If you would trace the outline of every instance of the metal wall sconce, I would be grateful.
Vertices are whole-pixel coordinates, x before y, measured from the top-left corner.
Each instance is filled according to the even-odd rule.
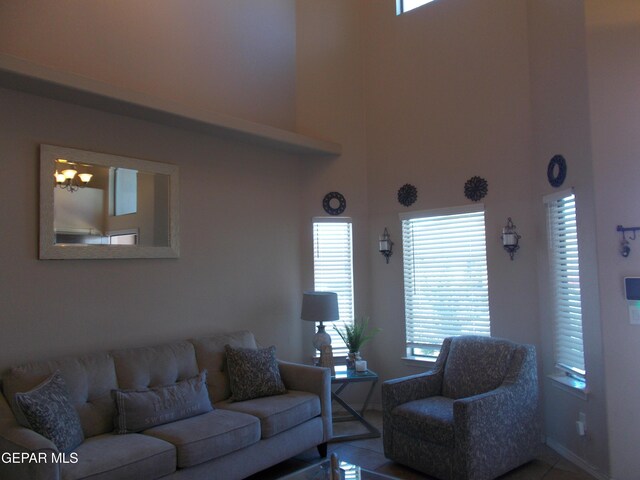
[[[504,250],[505,249],[509,254],[512,261],[515,253],[519,248],[519,239],[522,237],[516,232],[516,227],[513,223],[511,217],[508,217],[507,225],[503,227],[501,236]]]
[[[385,228],[383,234],[379,238],[379,252],[385,257],[387,265],[389,262],[389,258],[392,254],[392,248],[394,243],[390,239],[390,235],[386,227]]]
[[[617,231],[622,233],[622,238],[621,242],[620,251],[621,256],[627,258],[630,254],[631,250],[629,245],[629,241],[626,236],[625,232],[633,232],[633,236],[629,240],[636,240],[636,233],[640,228],[640,227],[623,227],[622,225],[618,225],[616,229]]]

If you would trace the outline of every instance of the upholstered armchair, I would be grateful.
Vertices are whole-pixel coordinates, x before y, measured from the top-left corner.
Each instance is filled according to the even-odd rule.
[[[503,339],[474,336],[459,336],[445,339],[433,370],[426,373],[387,381],[382,385],[384,452],[388,458],[442,480],[483,480],[492,479],[534,458],[541,441],[539,422],[537,370],[535,348],[530,345],[520,345]]]

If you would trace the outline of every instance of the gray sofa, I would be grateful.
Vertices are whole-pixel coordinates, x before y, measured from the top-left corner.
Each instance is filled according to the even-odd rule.
[[[503,339],[476,336],[459,336],[445,339],[433,369],[426,373],[387,381],[382,384],[384,453],[388,458],[442,480],[486,480],[493,479],[533,459],[538,452],[541,441],[539,417],[536,355],[534,346],[517,344]]]
[[[231,334],[223,334],[151,347],[129,349],[34,363],[15,367],[3,375],[0,399],[0,453],[8,460],[11,453],[42,453],[48,461],[0,461],[0,479],[72,480],[81,479],[103,480],[112,479],[241,479],[314,447],[326,455],[326,443],[332,436],[330,371],[326,369],[278,361],[279,370],[287,390],[285,394],[231,403],[229,381],[224,364],[224,346],[257,348],[253,334],[245,331]],[[140,433],[115,434],[113,420],[115,412],[112,389],[139,389],[171,384],[196,375],[203,369],[208,371],[207,386],[214,411],[151,428]],[[78,412],[85,439],[74,451],[76,461],[68,454],[65,462],[52,463],[50,454],[58,451],[52,442],[17,422],[10,404],[16,392],[26,391],[38,385],[55,371],[59,371],[67,385],[73,405]]]

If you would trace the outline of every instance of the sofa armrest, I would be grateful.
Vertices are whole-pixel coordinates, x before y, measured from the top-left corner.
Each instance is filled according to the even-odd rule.
[[[287,389],[303,391],[315,394],[320,398],[324,434],[323,439],[325,443],[333,437],[332,418],[331,381],[331,374],[330,369],[282,361],[278,360],[279,369],[283,381]]]
[[[10,480],[58,480],[60,476],[60,466],[53,462],[53,454],[59,452],[52,442],[34,431],[19,425],[14,416],[4,396],[0,393],[0,456],[0,478]]]

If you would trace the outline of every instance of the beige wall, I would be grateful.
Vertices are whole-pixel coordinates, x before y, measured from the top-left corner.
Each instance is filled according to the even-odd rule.
[[[538,306],[535,279],[535,238],[534,207],[532,203],[529,85],[525,1],[436,1],[397,18],[393,2],[372,2],[367,5],[366,37],[367,149],[371,227],[376,234],[388,226],[396,247],[389,266],[374,248],[375,237],[371,236],[371,295],[374,311],[383,329],[384,348],[376,351],[376,364],[386,378],[414,372],[403,363],[405,334],[400,213],[471,204],[464,196],[464,183],[472,176],[479,175],[488,181],[488,194],[483,200],[486,216],[489,286],[492,335],[538,344]],[[499,233],[510,215],[522,236],[522,247],[512,262],[501,246]],[[396,201],[396,191],[407,182],[418,188],[418,201],[407,209]]]
[[[282,358],[302,359],[300,314],[300,263],[301,199],[306,159],[272,150],[252,146],[0,89],[0,164],[5,171],[20,165],[21,175],[0,193],[2,339],[0,351],[0,369],[21,361],[130,345],[150,344],[188,336],[242,328],[252,329],[263,344],[277,344]],[[292,126],[295,118],[295,10],[293,1],[284,0],[217,2],[200,2],[185,10],[183,2],[166,0],[159,2],[22,2],[0,1],[0,52],[16,55],[38,63],[92,77],[123,87],[279,126]],[[181,257],[176,260],[38,261],[38,146],[40,142],[176,164],[180,167]]]
[[[46,66],[96,79],[116,86],[181,103],[187,106],[206,109],[285,128],[293,128],[295,111],[295,0],[246,0],[218,1],[196,0],[187,4],[180,0],[39,0],[35,2],[0,0],[0,53],[9,54]]]
[[[617,225],[640,226],[640,192],[638,188],[640,181],[640,43],[640,3],[632,0],[611,0],[606,2],[586,0],[586,13],[589,86],[591,118],[593,163],[597,220],[597,241],[599,278],[601,297],[602,334],[605,352],[604,367],[606,371],[608,416],[610,437],[611,475],[613,479],[636,479],[640,470],[640,459],[637,447],[640,440],[640,418],[637,414],[637,406],[640,402],[640,387],[637,367],[640,362],[640,327],[630,325],[626,302],[624,298],[623,278],[627,276],[640,276],[640,243],[631,241],[632,254],[626,259],[619,254],[620,236],[615,230]]]
[[[586,44],[583,1],[573,0],[559,3],[552,0],[528,0],[534,146],[533,150],[536,172],[534,205],[539,228],[537,241],[540,300],[540,312],[541,350],[544,361],[542,376],[545,399],[545,432],[548,442],[573,458],[579,458],[602,473],[608,472],[608,438],[599,297],[597,251],[595,239],[595,207],[590,134]],[[551,305],[545,223],[542,199],[543,195],[572,187],[575,189],[578,225],[585,360],[589,393],[586,401],[561,388],[545,376],[554,372]],[[549,160],[556,154],[562,154],[568,162],[567,179],[562,187],[555,189],[549,185],[545,173]],[[588,432],[583,438],[577,435],[575,427],[580,412],[586,413]]]
[[[328,160],[305,162],[301,218],[302,227],[301,238],[303,285],[305,289],[313,288],[312,217],[327,216],[322,207],[322,200],[325,194],[332,191],[339,191],[346,197],[347,207],[343,215],[353,219],[354,285],[355,315],[372,315],[369,303],[369,263],[368,250],[370,235],[368,220],[367,189],[367,170],[365,149],[364,98],[363,87],[361,17],[357,1],[331,0],[296,0],[297,14],[297,96],[296,125],[299,132],[322,138],[329,138],[343,145],[342,156]],[[310,340],[313,330],[312,326],[305,326],[308,342],[303,343],[307,353],[311,354]]]

